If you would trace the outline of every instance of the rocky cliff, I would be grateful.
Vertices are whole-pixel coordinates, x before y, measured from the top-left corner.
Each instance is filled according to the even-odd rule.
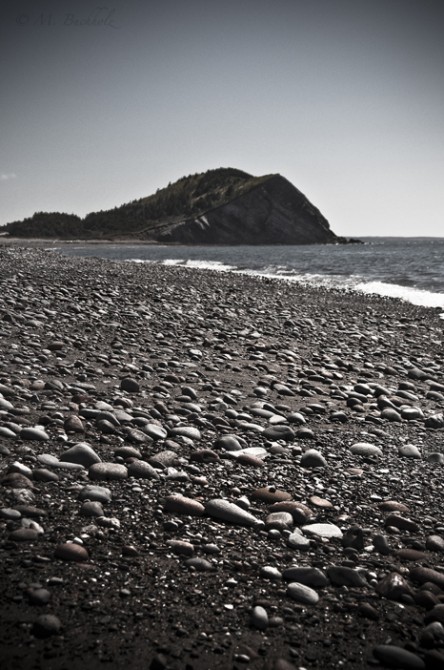
[[[273,175],[266,181],[254,187],[246,193],[195,218],[190,218],[172,225],[157,236],[156,240],[160,242],[190,244],[310,244],[343,242],[343,238],[338,238],[331,230],[328,222],[318,209],[312,205],[304,195],[286,179],[279,175]]]
[[[295,186],[279,174],[256,177],[234,168],[218,168],[182,178],[149,196],[105,211],[93,212],[81,218],[74,214],[38,212],[28,219],[7,224],[0,232],[14,237],[37,238],[119,240],[140,239],[151,243],[248,245],[341,243],[347,241],[335,235],[324,217]]]

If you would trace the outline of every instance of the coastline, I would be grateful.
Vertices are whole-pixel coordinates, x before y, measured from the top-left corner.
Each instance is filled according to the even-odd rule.
[[[382,297],[301,285],[268,278],[152,264],[136,264],[62,256],[26,239],[27,248],[0,240],[1,297],[0,438],[2,588],[7,606],[1,613],[1,655],[5,668],[85,668],[105,661],[110,668],[194,668],[338,668],[385,667],[383,645],[402,658],[403,651],[428,664],[431,653],[444,662],[441,643],[424,642],[434,607],[444,603],[444,527],[441,510],[444,386],[442,323],[436,310]],[[78,498],[87,485],[109,488],[110,496],[87,504]],[[53,630],[39,618],[49,613],[61,626]],[[90,446],[78,448],[65,460],[64,453],[81,442]],[[222,499],[235,505],[234,511],[213,502]],[[308,570],[287,572],[292,566]]]

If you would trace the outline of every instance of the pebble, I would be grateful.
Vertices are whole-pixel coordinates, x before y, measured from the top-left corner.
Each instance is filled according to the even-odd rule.
[[[343,534],[340,528],[334,524],[326,523],[316,523],[312,524],[309,524],[302,527],[302,531],[306,534],[316,537],[323,538],[342,538]]]
[[[376,659],[388,668],[397,668],[401,670],[425,670],[425,665],[422,659],[415,654],[395,645],[379,645],[373,648],[373,653]]]
[[[296,582],[315,588],[323,588],[329,585],[329,580],[324,572],[318,568],[312,567],[307,567],[291,566],[283,571],[282,576],[285,581]]]
[[[160,476],[157,470],[149,463],[145,461],[139,459],[135,459],[130,463],[128,464],[127,469],[128,476],[131,477],[143,479],[159,479]]]
[[[255,606],[252,611],[250,619],[251,626],[259,630],[266,630],[269,624],[269,620],[267,612],[265,608],[261,606]]]
[[[327,568],[327,575],[331,583],[336,586],[363,587],[367,586],[368,583],[358,570],[344,566],[331,566]]]
[[[35,637],[42,638],[46,638],[55,635],[59,634],[62,628],[62,625],[60,620],[57,616],[49,614],[45,614],[38,617],[34,622],[32,628],[32,632]]]
[[[166,498],[163,508],[164,512],[168,512],[187,515],[198,516],[202,516],[205,511],[204,505],[198,501],[184,496],[180,494],[173,494]]]
[[[310,587],[297,582],[293,582],[288,585],[286,593],[289,597],[298,602],[302,604],[311,605],[316,605],[319,601],[319,596],[317,592]]]
[[[103,462],[97,463],[90,466],[88,472],[89,478],[93,480],[120,480],[128,478],[128,470],[126,466],[117,463]]]
[[[49,435],[43,428],[39,427],[26,427],[21,430],[19,434],[19,438],[25,440],[45,441],[50,439]]]
[[[310,468],[327,467],[327,461],[319,451],[315,449],[309,449],[302,454],[300,463],[302,467],[306,468]]]
[[[213,499],[205,503],[205,513],[214,518],[228,523],[232,523],[247,526],[260,527],[264,526],[264,522],[258,519],[253,515],[240,507],[234,503],[224,499]]]
[[[383,456],[382,450],[377,446],[370,443],[363,442],[359,442],[354,444],[349,448],[352,454],[367,457],[379,456],[377,457]]]
[[[87,561],[89,557],[88,551],[82,546],[78,544],[74,543],[65,543],[57,546],[54,553],[54,556],[59,559],[69,561],[80,562]]]
[[[101,461],[100,457],[96,453],[91,446],[85,443],[79,443],[64,451],[60,457],[60,461],[65,462],[76,463],[88,468],[92,465]]]
[[[101,486],[93,485],[85,485],[79,492],[78,496],[79,500],[87,500],[96,501],[102,503],[109,503],[112,499],[112,494],[110,489]]]

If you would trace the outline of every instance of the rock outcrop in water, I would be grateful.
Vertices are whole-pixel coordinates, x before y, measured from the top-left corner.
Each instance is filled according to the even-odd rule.
[[[295,186],[279,174],[256,177],[232,168],[222,168],[183,178],[150,196],[110,210],[90,213],[84,219],[72,214],[40,212],[25,220],[8,224],[1,230],[11,236],[27,238],[32,237],[42,238],[118,240],[137,239],[153,243],[250,245],[343,243],[347,241],[335,235],[325,217]]]

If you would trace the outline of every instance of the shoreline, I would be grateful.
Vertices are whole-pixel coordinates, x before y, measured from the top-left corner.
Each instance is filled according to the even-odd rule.
[[[444,363],[441,322],[436,310],[392,299],[216,271],[65,256],[42,249],[0,245],[0,480],[0,555],[4,569],[0,578],[6,608],[1,611],[0,654],[6,670],[44,667],[75,670],[105,662],[111,668],[231,669],[241,667],[272,670],[306,667],[314,669],[385,667],[388,658],[411,654],[415,663],[444,662],[441,642],[427,637],[427,628],[444,601],[444,529],[441,507],[444,419]]]

